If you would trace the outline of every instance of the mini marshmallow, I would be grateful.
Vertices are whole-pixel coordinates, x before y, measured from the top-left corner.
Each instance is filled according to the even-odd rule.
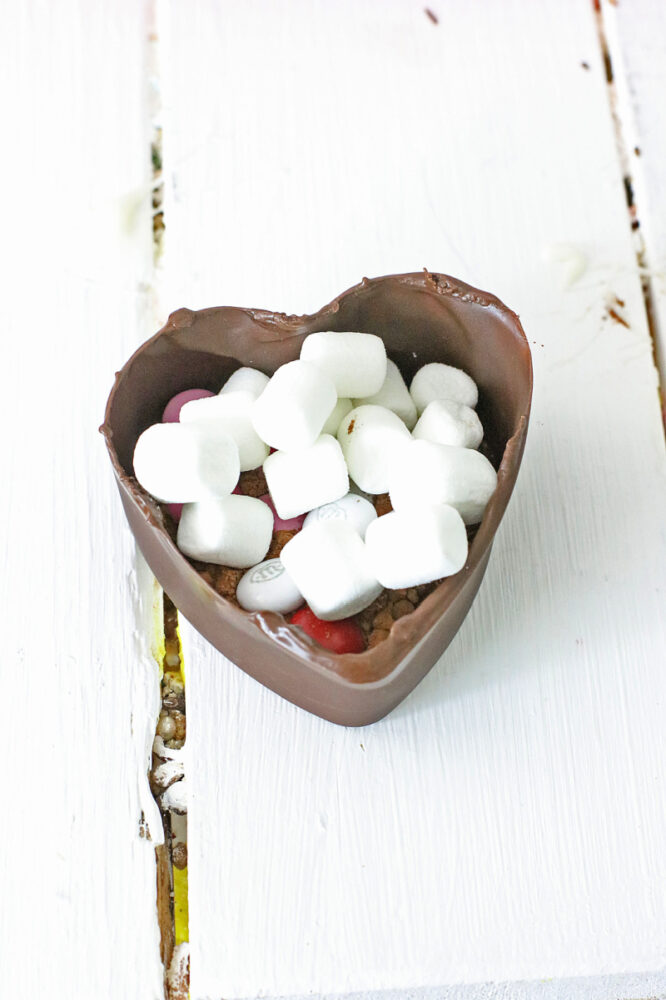
[[[303,597],[286,570],[280,558],[276,558],[262,562],[248,570],[239,581],[236,592],[236,599],[242,608],[249,611],[272,611],[284,614],[294,611],[304,603]]]
[[[198,560],[238,568],[245,568],[256,565],[265,557],[271,542],[273,530],[273,516],[268,506],[259,499],[237,495],[231,495],[220,499],[210,500],[184,505],[176,539],[178,547],[185,555]]]
[[[306,448],[314,443],[336,404],[337,394],[332,380],[316,366],[306,361],[301,360],[287,363],[277,370],[255,402],[252,417],[255,430],[261,439],[276,449],[283,450]]]
[[[416,407],[398,367],[391,359],[387,359],[386,378],[380,390],[374,395],[363,398],[354,399],[354,406],[367,405],[378,405],[389,409],[402,419],[409,430],[413,428],[417,419],[417,412]]]
[[[396,510],[407,509],[423,505],[448,504],[456,508],[466,524],[476,524],[482,519],[485,508],[496,487],[497,481],[496,471],[485,456],[471,449],[444,445],[422,440],[412,440],[400,453],[399,460],[391,470],[388,489],[392,505]]]
[[[410,434],[402,420],[394,413],[386,408],[373,405],[363,405],[352,410],[342,422],[337,435],[349,470],[349,474],[362,490],[371,494],[379,494],[387,491],[389,471],[402,445],[410,440]]]
[[[339,397],[363,397],[372,395],[380,390],[386,376],[386,352],[382,339],[374,334],[351,332],[328,331],[312,333],[304,339],[301,349],[300,358],[315,365],[328,375],[334,383]]]
[[[252,422],[254,396],[243,390],[200,399],[185,404],[180,411],[180,421],[184,424],[189,424],[214,421],[235,440],[238,448],[241,472],[258,468],[269,454],[269,446],[257,435]]]
[[[474,408],[478,401],[478,390],[476,384],[469,375],[460,369],[438,362],[433,362],[425,365],[417,371],[410,385],[410,393],[420,415],[429,403],[435,399],[450,399]]]
[[[357,531],[361,538],[364,538],[367,527],[377,516],[374,505],[367,499],[350,492],[338,500],[312,510],[306,517],[303,524],[303,528],[307,528],[317,523],[335,519],[346,521]]]
[[[412,432],[413,438],[427,440],[442,444],[475,449],[479,446],[483,438],[483,428],[475,410],[468,406],[449,400],[433,400],[425,408]]]
[[[335,436],[342,420],[352,410],[352,401],[348,398],[339,398],[337,402],[323,427],[322,432]]]
[[[316,523],[292,538],[282,549],[281,558],[289,574],[316,616],[325,621],[339,620],[364,610],[381,592],[382,586],[369,569],[365,544],[355,529],[346,521],[334,519]]]
[[[237,482],[240,474],[240,463],[237,445],[231,436],[213,424],[195,426],[178,423],[153,424],[139,436],[133,455],[134,474],[143,488],[159,501],[169,503],[187,503],[230,494]]]
[[[468,541],[464,523],[460,515],[452,506],[442,505],[430,507],[426,506],[387,513],[369,525],[366,537],[366,546],[370,568],[384,587],[395,589],[419,586],[459,572],[465,564],[468,551]]]
[[[256,369],[248,367],[240,367],[227,379],[219,393],[224,394],[241,391],[250,393],[255,400],[262,393],[269,381],[269,376]]]
[[[322,505],[337,500],[349,492],[349,480],[342,451],[337,441],[331,435],[321,435],[312,446],[294,451],[276,451],[265,460],[263,467],[271,498],[279,517],[285,521]]]

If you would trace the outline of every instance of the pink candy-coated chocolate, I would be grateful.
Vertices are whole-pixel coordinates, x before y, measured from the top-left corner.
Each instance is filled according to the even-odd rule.
[[[301,530],[306,514],[301,515],[285,520],[280,518],[276,511],[270,495],[266,494],[259,498],[268,505],[272,511],[274,516],[274,530]]]
[[[188,402],[199,399],[216,395],[210,390],[193,388],[176,394],[167,404],[162,415],[162,422],[179,422],[181,408]]]

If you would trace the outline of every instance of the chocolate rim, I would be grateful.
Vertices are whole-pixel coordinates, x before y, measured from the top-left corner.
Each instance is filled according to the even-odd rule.
[[[335,675],[353,685],[378,683],[399,669],[402,663],[451,605],[488,552],[511,495],[524,449],[533,390],[533,375],[530,348],[517,314],[504,305],[498,298],[447,275],[425,271],[363,279],[313,314],[291,315],[261,309],[218,307],[199,310],[180,309],[172,313],[164,326],[136,350],[117,374],[106,405],[104,423],[100,426],[118,482],[127,491],[144,518],[164,535],[164,542],[178,555],[189,583],[207,588],[207,606],[231,621],[250,638],[260,632],[319,672]],[[334,654],[323,648],[298,628],[287,623],[283,615],[272,612],[246,612],[232,604],[204,582],[167,533],[159,507],[124,468],[115,449],[112,419],[116,396],[138,360],[162,341],[166,352],[172,343],[181,350],[197,350],[232,358],[233,339],[221,350],[216,342],[221,320],[227,319],[243,326],[243,317],[250,321],[253,330],[245,329],[238,347],[260,349],[263,344],[278,349],[295,337],[327,328],[326,319],[338,313],[344,302],[385,284],[403,286],[432,296],[455,299],[494,311],[514,335],[516,354],[527,378],[527,393],[513,434],[506,443],[498,470],[498,484],[470,547],[466,566],[456,575],[446,579],[409,614],[395,621],[388,637],[375,647],[358,654]],[[247,358],[239,363],[252,364]]]

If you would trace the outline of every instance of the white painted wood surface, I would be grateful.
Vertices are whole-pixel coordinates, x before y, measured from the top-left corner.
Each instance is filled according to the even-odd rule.
[[[148,787],[147,772],[159,694],[157,670],[151,654],[153,580],[139,571],[98,429],[114,371],[154,325],[151,306],[150,145],[145,89],[146,11],[138,4],[68,2],[56,5],[33,0],[14,6],[3,31],[0,64],[4,145],[2,164],[3,295],[0,310],[3,349],[2,438],[3,469],[0,599],[3,651],[0,667],[3,697],[3,842],[0,854],[0,995],[8,1000],[149,1000],[163,996],[155,895],[155,843],[161,838],[161,821]]]
[[[664,992],[666,889],[663,701],[666,468],[651,353],[593,13],[586,3],[433,4],[437,25],[413,2],[162,4],[167,239],[162,309],[225,303],[305,312],[362,277],[429,266],[491,289],[520,312],[535,354],[535,404],[524,466],[481,593],[461,632],[440,665],[390,718],[364,730],[344,730],[309,717],[249,680],[186,628],[192,997],[198,999],[399,990],[389,996],[443,996],[445,984],[593,976],[575,984],[484,988],[484,996],[639,996]],[[566,281],[572,254],[584,255],[588,266],[575,284]],[[608,317],[619,298],[628,329]],[[446,996],[471,996],[457,985]]]
[[[535,352],[535,407],[525,464],[479,600],[443,662],[392,717],[366,730],[337,729],[286,705],[227,664],[187,628],[192,999],[315,994],[391,1000],[605,1000],[666,995],[663,725],[665,474],[653,368],[593,16],[585,2],[431,3],[437,26],[412,2],[158,2],[165,137],[167,253],[160,282],[160,318],[177,305],[243,304],[302,311],[316,307],[362,276],[430,266],[495,291],[520,312]],[[4,247],[1,316],[4,336],[2,610],[6,831],[0,859],[0,996],[77,1000],[162,997],[153,850],[161,825],[145,779],[159,693],[151,647],[154,591],[125,527],[97,426],[114,371],[155,326],[150,240],[147,5],[30,2],[11,12],[0,59],[6,146],[0,167]],[[643,150],[634,180],[658,309],[664,309],[662,56],[663,5],[646,0],[602,2],[621,95]],[[565,284],[572,260],[583,253],[588,267],[575,284]],[[607,318],[617,295],[629,330]]]

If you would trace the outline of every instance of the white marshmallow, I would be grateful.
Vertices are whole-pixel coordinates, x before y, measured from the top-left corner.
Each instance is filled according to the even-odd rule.
[[[368,527],[366,545],[371,570],[384,587],[395,589],[418,586],[459,572],[465,564],[468,551],[467,535],[461,515],[452,506],[441,505],[430,507],[421,507],[391,512],[379,518]]]
[[[366,405],[353,409],[342,422],[337,435],[351,476],[362,490],[371,494],[379,494],[387,491],[389,471],[397,459],[397,454],[402,446],[410,440],[410,434],[402,420],[394,413],[386,408],[372,405]]]
[[[300,358],[315,365],[328,375],[334,383],[339,397],[363,397],[372,395],[380,390],[386,375],[386,352],[382,339],[374,334],[351,332],[328,331],[314,333],[307,336],[302,343]]]
[[[262,440],[276,449],[285,450],[307,447],[314,443],[336,404],[337,394],[332,380],[317,367],[306,361],[292,361],[278,368],[254,404],[253,415],[254,428]]]
[[[258,468],[269,454],[269,446],[257,435],[252,422],[254,396],[245,390],[194,400],[185,404],[180,411],[180,422],[184,424],[195,424],[209,421],[214,422],[234,439],[238,447],[241,472]]]
[[[410,431],[414,426],[417,419],[417,410],[404,380],[397,365],[391,359],[387,359],[386,378],[381,388],[375,395],[354,399],[354,406],[369,404],[382,406],[390,410],[400,417]]]
[[[303,524],[304,529],[317,523],[335,519],[346,521],[359,533],[360,537],[364,538],[367,527],[377,516],[374,505],[367,499],[351,492],[338,500],[314,509],[307,515]]]
[[[177,539],[178,548],[189,557],[202,561],[238,568],[245,568],[255,565],[265,557],[271,542],[273,530],[273,515],[269,507],[259,499],[240,495],[232,495],[219,499],[184,505],[178,528]]]
[[[347,521],[329,520],[317,523],[293,537],[282,549],[281,558],[287,570],[315,615],[324,620],[340,620],[363,610],[381,593],[382,586],[369,569],[365,545],[356,530]]]
[[[269,381],[269,376],[256,369],[248,367],[240,367],[227,379],[219,393],[224,394],[241,391],[250,393],[255,399],[262,393]]]
[[[474,408],[478,401],[478,389],[472,378],[462,370],[439,362],[435,362],[424,365],[417,371],[410,385],[410,393],[420,415],[433,399],[450,399]]]
[[[238,482],[240,467],[238,449],[232,437],[216,425],[190,426],[179,423],[161,423],[153,425],[141,434],[136,444],[133,458],[134,474],[142,487],[159,501],[171,503],[187,503],[230,494]]]
[[[238,583],[236,597],[240,606],[247,611],[272,611],[284,614],[294,611],[304,603],[303,597],[286,570],[280,558],[275,558],[260,563],[247,571]]]
[[[416,506],[442,504],[449,504],[458,510],[466,524],[475,524],[481,520],[486,506],[496,487],[498,474],[485,456],[475,450],[439,444],[423,440],[413,440],[400,453],[399,460],[391,470],[388,490],[393,507],[398,510],[407,510]]]
[[[341,448],[337,441],[330,435],[321,435],[312,446],[294,451],[276,451],[265,460],[263,467],[270,495],[278,515],[284,521],[327,503],[337,500],[349,491],[349,483],[347,470]]]
[[[477,449],[483,438],[483,428],[475,410],[464,404],[442,399],[434,400],[427,405],[412,432],[413,438],[427,440],[438,443],[460,447]]]
[[[335,436],[342,420],[352,410],[352,401],[348,398],[339,398],[337,402],[322,429],[322,433],[330,434]]]

